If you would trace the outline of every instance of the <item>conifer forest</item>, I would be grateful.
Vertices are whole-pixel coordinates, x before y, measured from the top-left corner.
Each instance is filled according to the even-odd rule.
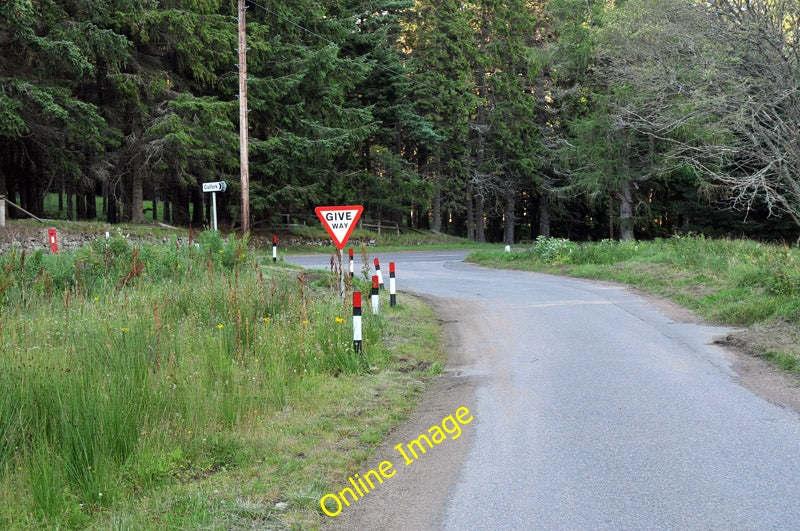
[[[800,234],[800,0],[307,0],[246,0],[247,139],[250,225],[255,229],[313,221],[315,205],[361,204],[367,218],[484,241],[513,243],[543,235],[581,240],[644,239],[690,233],[794,242]],[[210,199],[201,183],[226,180],[229,192],[217,195],[221,226],[241,229],[239,42],[237,0],[0,0],[0,195],[36,216],[127,223],[157,222],[198,227],[208,224]],[[25,217],[21,210],[10,208],[9,217]]]

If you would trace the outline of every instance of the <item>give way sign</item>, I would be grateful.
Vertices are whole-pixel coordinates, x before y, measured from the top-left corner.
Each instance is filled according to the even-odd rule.
[[[325,228],[333,240],[337,249],[343,249],[363,211],[363,206],[357,205],[353,206],[322,206],[316,207],[315,211]]]

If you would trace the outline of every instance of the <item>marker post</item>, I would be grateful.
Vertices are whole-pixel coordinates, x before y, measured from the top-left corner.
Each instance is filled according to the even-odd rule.
[[[353,341],[354,351],[357,353],[361,353],[362,349],[362,337],[361,292],[359,291],[353,291]]]
[[[354,253],[353,248],[349,248],[349,274],[350,278],[353,278],[354,274]]]
[[[380,267],[379,259],[376,257],[374,260],[374,264],[379,285],[379,288],[382,289],[384,288],[384,284],[382,274]]]
[[[374,275],[372,279],[371,303],[373,315],[379,315],[379,285],[378,276]]]
[[[390,298],[390,306],[393,307],[396,305],[396,286],[395,263],[391,261],[389,265],[390,276],[389,280]]]
[[[273,262],[277,262],[277,247],[278,239],[277,235],[273,235],[273,241],[272,254]]]
[[[51,253],[56,254],[59,252],[58,244],[57,239],[57,232],[55,228],[49,228],[48,231],[48,236],[50,249]]]

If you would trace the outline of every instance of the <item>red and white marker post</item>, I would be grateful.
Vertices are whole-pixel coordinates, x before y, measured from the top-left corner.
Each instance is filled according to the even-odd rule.
[[[355,353],[361,353],[362,349],[362,336],[361,293],[360,291],[353,291],[353,345]]]
[[[380,267],[379,259],[376,257],[374,260],[374,264],[377,277],[378,278],[379,288],[382,289],[384,288],[384,284],[382,274]]]
[[[396,282],[395,263],[390,261],[389,268],[390,273],[389,276],[390,304],[393,308],[396,304]]]
[[[354,274],[354,253],[353,248],[349,248],[349,274],[350,278],[353,278]]]
[[[57,232],[55,228],[49,228],[48,231],[48,235],[50,250],[52,253],[56,254],[59,252],[57,238]]]
[[[373,315],[379,315],[379,284],[378,275],[373,275],[372,280],[371,303]]]
[[[272,253],[273,262],[277,262],[277,252],[278,236],[274,234],[273,238],[273,242]]]

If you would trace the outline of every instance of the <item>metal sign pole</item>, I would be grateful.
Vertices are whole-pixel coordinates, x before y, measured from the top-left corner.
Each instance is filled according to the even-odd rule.
[[[345,284],[344,277],[344,271],[342,263],[342,250],[337,248],[337,256],[339,264],[338,271],[339,269],[339,282],[340,296],[342,301],[344,301],[346,296]]]
[[[212,192],[212,212],[213,226],[213,230],[216,232],[218,229],[217,217],[216,200],[216,192]]]

